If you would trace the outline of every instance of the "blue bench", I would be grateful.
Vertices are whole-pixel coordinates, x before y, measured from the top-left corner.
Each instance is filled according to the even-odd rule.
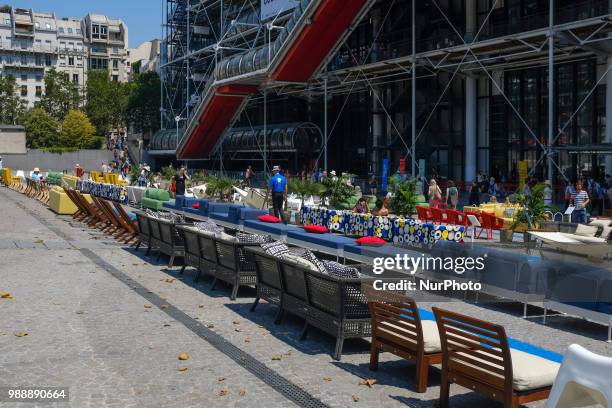
[[[280,239],[287,235],[288,231],[296,229],[295,227],[286,225],[282,223],[268,223],[256,220],[257,219],[245,219],[244,223],[244,227],[249,229],[255,233],[264,233],[269,234],[276,238],[276,239]]]

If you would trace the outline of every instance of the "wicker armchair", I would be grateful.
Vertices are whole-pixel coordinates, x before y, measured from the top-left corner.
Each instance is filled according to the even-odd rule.
[[[217,252],[217,262],[212,289],[214,289],[218,280],[223,281],[233,286],[232,292],[230,298],[231,300],[235,300],[240,286],[255,286],[256,281],[255,264],[250,255],[245,249],[246,247],[260,245],[251,243],[241,243],[218,238],[214,238]]]
[[[180,271],[181,276],[183,274],[187,266],[194,267],[197,271],[195,281],[198,282],[201,273],[200,250],[197,228],[184,225],[179,225],[176,229],[181,236],[184,244],[184,263]]]
[[[152,244],[151,237],[151,230],[149,222],[149,218],[147,214],[140,211],[135,212],[137,218],[138,232],[138,242],[135,246],[137,252],[141,244],[146,243],[147,247],[146,255],[149,255],[151,248]]]
[[[256,284],[257,296],[251,308],[252,313],[259,303],[260,299],[263,299],[270,303],[279,307],[275,320],[275,324],[280,324],[283,312],[283,301],[282,278],[280,266],[278,259],[267,254],[260,248],[247,248],[252,254],[253,259],[256,265]]]
[[[159,230],[160,243],[159,244],[160,254],[162,253],[170,257],[168,267],[172,267],[176,256],[184,257],[184,243],[183,239],[176,229],[177,225],[181,225],[169,220],[161,219],[156,219]],[[159,260],[159,253],[158,258]]]

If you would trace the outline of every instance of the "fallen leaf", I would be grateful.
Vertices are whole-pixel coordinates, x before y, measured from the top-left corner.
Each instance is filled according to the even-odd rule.
[[[169,305],[165,304],[164,304],[160,306],[162,307],[160,308],[165,309],[169,307]]]
[[[198,317],[194,317],[194,320],[200,320],[200,318]]]
[[[152,308],[152,306],[150,305],[144,305],[145,308]]]
[[[239,392],[239,396],[241,396],[241,397],[245,395],[246,393],[247,392],[243,389],[240,389]]]
[[[241,332],[241,329],[237,328],[233,329],[236,331],[234,332]]]
[[[200,308],[204,308],[204,306],[205,305],[201,304],[197,307]]]
[[[214,324],[210,323],[205,326],[210,329],[214,328],[215,327]]]
[[[225,389],[221,389],[223,390],[220,390],[218,395],[221,396],[225,396],[229,394],[229,391]]]
[[[220,377],[216,380],[219,382],[223,382],[226,378],[224,377]]]
[[[186,366],[179,366],[178,371],[182,372],[187,370],[189,368]]]
[[[12,294],[10,292],[4,291],[0,291],[0,298],[5,299],[13,299]]]
[[[283,358],[282,357],[281,355],[274,355],[273,357],[272,355],[272,360],[275,361],[279,361]]]
[[[355,402],[359,402],[360,398],[360,397],[356,395],[352,395],[352,400]]]
[[[173,278],[168,278],[164,280],[166,281],[164,282],[171,283],[172,283],[177,279]]]
[[[331,382],[332,380],[332,378],[328,377],[324,377],[323,380],[327,382]]]
[[[178,358],[179,360],[184,361],[189,359],[189,357],[187,353],[183,353],[178,356]]]
[[[148,294],[153,293],[153,292],[149,290],[145,293],[150,293]]]
[[[169,327],[172,325],[168,324],[164,324],[163,327]]]
[[[40,244],[44,243],[44,240],[40,239],[39,239],[35,241],[35,243]]]
[[[28,335],[28,333],[23,331],[18,331],[14,332],[14,334],[16,337],[24,337]]]
[[[359,385],[366,385],[371,388],[373,385],[377,383],[377,380],[375,379],[364,379],[366,380],[361,380],[359,381]]]
[[[233,321],[234,326],[235,325],[239,325],[241,323],[238,321]]]
[[[246,342],[244,343],[249,343],[251,342],[251,338],[250,337],[246,337],[244,341]]]

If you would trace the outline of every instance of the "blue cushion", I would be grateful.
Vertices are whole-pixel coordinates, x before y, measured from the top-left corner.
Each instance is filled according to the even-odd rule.
[[[167,202],[162,202],[162,206],[165,208],[174,209],[180,208],[181,207],[176,207],[176,202],[170,201],[165,201]]]
[[[126,211],[126,213],[132,221],[136,221],[137,219],[136,214],[130,211]]]
[[[203,217],[207,216],[207,215],[203,210],[202,212],[202,208],[198,209],[188,208],[183,208],[183,210],[185,213],[192,214]]]
[[[266,215],[270,212],[268,210],[258,209],[244,207],[240,209],[240,219],[243,220],[253,220],[257,219],[258,216],[262,215]]]
[[[209,212],[212,213],[228,213],[230,207],[235,206],[235,204],[225,203],[209,203]]]
[[[182,202],[181,205],[181,207],[191,208],[192,204],[193,204],[199,201],[197,198],[193,197],[185,197]]]
[[[229,214],[225,213],[221,213],[213,212],[208,214],[211,219],[221,220],[222,221],[229,222],[233,222],[233,221]]]
[[[267,223],[256,220],[245,220],[244,226],[272,234],[282,235],[288,232],[287,231],[295,229],[295,227],[288,226],[282,223]]]
[[[185,196],[183,195],[176,195],[175,201],[176,203],[176,208],[180,209],[181,208],[186,205],[184,205]]]
[[[296,229],[288,232],[287,234],[288,238],[291,238],[335,249],[343,249],[345,245],[350,245],[355,243],[354,239],[343,236],[331,234],[332,233],[319,234],[309,233],[301,229]]]

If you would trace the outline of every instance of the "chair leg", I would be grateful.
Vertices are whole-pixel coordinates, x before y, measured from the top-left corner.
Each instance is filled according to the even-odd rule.
[[[448,380],[448,375],[443,369],[442,376],[440,387],[440,391],[439,408],[447,408],[448,406],[449,400],[450,384]]]
[[[149,256],[151,249],[151,244],[149,241],[148,245],[147,250],[145,254],[145,256]]]
[[[175,257],[175,253],[173,251],[170,257],[168,267],[171,268],[173,267],[173,265]]]
[[[239,287],[239,284],[237,283],[236,282],[233,286],[232,292],[230,298],[232,301],[236,300],[237,295]]]
[[[279,325],[282,321],[284,315],[284,311],[281,306],[280,308],[279,306],[274,322],[275,325]]]
[[[179,272],[180,275],[183,275],[186,268],[187,264],[183,264],[183,266],[182,266],[180,271]]]
[[[160,262],[159,261],[161,257],[161,253],[162,254],[161,250],[158,250],[157,259],[156,257],[156,262]]]
[[[425,393],[427,389],[428,381],[428,373],[429,365],[426,359],[421,357],[417,359],[416,374],[416,393]]]
[[[202,272],[200,268],[198,268],[197,271],[196,278],[195,276],[195,281],[196,283],[199,282],[200,277]]]
[[[256,308],[259,303],[260,299],[260,297],[256,297],[255,300],[250,309],[251,312],[254,312]]]
[[[344,339],[342,336],[338,336],[337,338],[334,355],[333,358],[338,361],[342,360],[341,359],[342,351],[343,347]]]
[[[300,340],[302,341],[306,339],[307,337],[308,332],[309,328],[309,324],[307,323],[305,323],[301,334],[300,336]]]
[[[217,282],[217,280],[216,276],[213,280],[212,284],[211,285],[211,290],[215,290]]]
[[[135,251],[138,251],[140,247],[141,243],[141,242],[142,241],[138,240],[135,245]]]
[[[369,369],[372,371],[378,371],[379,353],[378,345],[376,341],[377,340],[372,339],[371,347],[370,352],[370,360]]]

